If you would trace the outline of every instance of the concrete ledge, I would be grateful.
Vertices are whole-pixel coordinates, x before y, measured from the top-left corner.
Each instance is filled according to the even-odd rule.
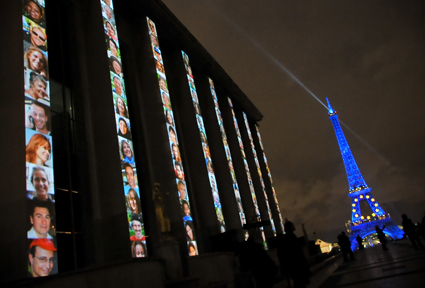
[[[147,258],[145,259],[139,259],[113,265],[86,269],[62,274],[58,274],[42,278],[33,278],[7,283],[3,287],[30,287],[53,288],[57,287],[68,288],[117,287],[133,288],[140,287],[165,287],[165,279],[164,264],[162,259]]]
[[[190,257],[188,260],[189,272],[190,276],[193,277],[199,278],[199,287],[226,287],[233,288],[235,281],[235,275],[237,272],[237,265],[236,258],[232,252],[224,252],[222,253],[214,253]]]

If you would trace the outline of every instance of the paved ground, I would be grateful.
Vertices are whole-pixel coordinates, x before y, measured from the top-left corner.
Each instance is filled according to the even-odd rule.
[[[416,287],[425,287],[425,251],[421,250],[415,251],[408,239],[394,242],[388,244],[389,251],[383,251],[380,245],[355,252],[356,260],[343,263],[342,258],[337,259],[313,275],[311,279],[311,284],[306,287],[311,288],[353,287],[369,288]],[[273,288],[280,288],[289,287],[285,280]],[[425,244],[424,239],[420,240]]]

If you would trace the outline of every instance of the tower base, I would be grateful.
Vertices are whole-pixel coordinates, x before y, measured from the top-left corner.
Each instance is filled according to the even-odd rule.
[[[393,222],[389,216],[383,219],[372,220],[359,224],[355,225],[351,224],[349,229],[351,245],[351,249],[354,250],[358,248],[358,244],[356,240],[358,234],[362,239],[371,234],[376,233],[376,229],[375,226],[378,225],[381,229],[384,224],[385,226],[384,233],[391,237],[395,240],[402,239],[404,234],[403,230],[402,230],[395,224]]]

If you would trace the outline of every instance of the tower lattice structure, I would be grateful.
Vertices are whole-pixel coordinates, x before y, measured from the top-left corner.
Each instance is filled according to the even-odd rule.
[[[337,112],[331,106],[328,99],[326,98],[328,105],[328,115],[333,125],[344,164],[349,186],[349,191],[348,195],[351,199],[351,213],[352,211],[351,221],[346,222],[347,230],[350,234],[351,246],[354,250],[358,245],[356,239],[357,235],[360,235],[362,239],[371,234],[376,232],[375,226],[378,225],[381,229],[384,224],[385,226],[384,233],[390,236],[394,239],[399,239],[403,238],[403,232],[398,226],[393,223],[389,214],[386,214],[375,198],[372,196],[371,189],[366,183],[357,165],[343,132],[339,123]],[[371,214],[369,215],[362,214],[360,203],[364,202],[365,200],[371,209]]]

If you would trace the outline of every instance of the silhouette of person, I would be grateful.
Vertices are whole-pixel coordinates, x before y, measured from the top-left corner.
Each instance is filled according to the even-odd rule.
[[[389,249],[386,246],[386,238],[384,233],[383,232],[384,228],[385,230],[385,224],[381,230],[379,227],[379,225],[376,225],[375,227],[377,235],[378,238],[382,245],[383,250],[386,251]]]
[[[343,256],[344,263],[348,261],[347,253],[348,254],[350,255],[350,260],[355,260],[353,253],[351,249],[351,244],[350,239],[344,234],[346,233],[342,231],[340,235],[336,238],[338,238],[338,244],[340,245]]]
[[[287,275],[292,279],[294,283],[294,287],[306,287],[310,282],[309,278],[311,274],[310,269],[309,271],[308,263],[303,252],[301,243],[295,234],[294,235],[295,228],[294,224],[286,219],[285,218],[285,222],[284,227],[286,234],[277,236],[277,254],[280,264],[282,274]]]
[[[239,244],[239,260],[241,268],[241,271],[247,272],[251,272],[252,275],[256,283],[256,287],[272,288],[275,278],[277,271],[277,266],[264,250],[262,245],[255,243],[254,238],[250,237],[245,241]]]
[[[357,235],[356,240],[358,243],[358,245],[360,250],[364,249],[363,242],[362,244],[363,240],[360,236],[361,235]]]
[[[411,219],[408,218],[406,214],[402,214],[402,220],[403,218],[402,224],[404,232],[409,238],[412,243],[415,250],[418,250],[418,245],[423,249],[425,248],[418,236],[415,229],[415,226],[411,220]]]

